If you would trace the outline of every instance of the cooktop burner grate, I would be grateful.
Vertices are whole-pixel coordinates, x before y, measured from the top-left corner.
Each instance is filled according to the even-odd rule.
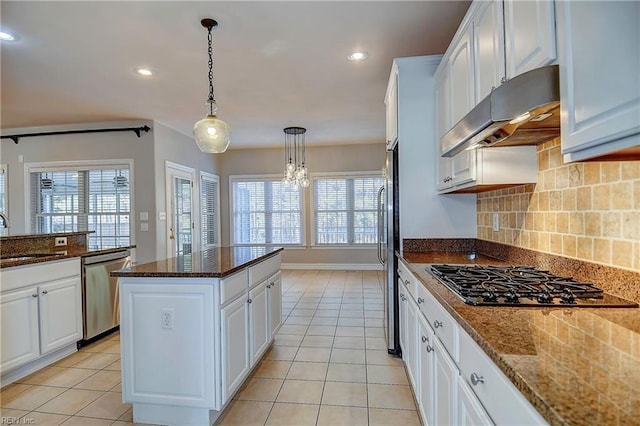
[[[609,294],[592,284],[579,282],[572,278],[557,276],[549,272],[526,266],[491,266],[469,265],[431,265],[427,269],[467,304],[489,306],[545,306],[556,305],[567,307],[638,307],[638,304]]]

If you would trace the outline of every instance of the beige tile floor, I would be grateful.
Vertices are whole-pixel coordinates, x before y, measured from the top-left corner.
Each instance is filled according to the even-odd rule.
[[[383,330],[383,301],[378,272],[372,271],[291,271],[283,271],[283,324],[272,347],[237,394],[216,425],[372,425],[420,425],[412,393],[401,361],[386,354]],[[42,425],[133,425],[131,405],[122,403],[120,371],[120,351],[119,334],[114,334],[54,364],[0,390],[0,400],[2,423]]]

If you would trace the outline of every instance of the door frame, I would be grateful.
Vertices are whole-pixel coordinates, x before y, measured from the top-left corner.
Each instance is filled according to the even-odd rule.
[[[174,245],[170,237],[171,233],[170,228],[174,225],[173,208],[173,183],[174,177],[182,177],[191,181],[191,201],[192,223],[192,251],[198,248],[200,243],[198,234],[196,231],[199,227],[199,204],[194,200],[194,196],[198,193],[198,182],[196,178],[196,169],[166,160],[165,163],[165,199],[167,215],[166,226],[165,242],[167,257],[170,258],[175,256]]]

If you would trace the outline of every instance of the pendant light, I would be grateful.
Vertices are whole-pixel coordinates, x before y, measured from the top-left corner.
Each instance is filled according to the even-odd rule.
[[[282,182],[295,188],[301,187],[306,188],[311,184],[308,178],[308,171],[305,164],[306,158],[306,154],[305,137],[306,129],[301,127],[288,127],[284,129],[285,137],[285,165],[284,176]]]
[[[196,142],[201,151],[207,153],[221,153],[225,152],[230,142],[230,126],[216,116],[217,107],[214,96],[213,81],[213,63],[212,40],[212,29],[218,26],[217,21],[209,18],[201,19],[201,25],[208,30],[208,64],[209,94],[207,99],[208,113],[206,117],[196,123],[193,129],[193,134]]]

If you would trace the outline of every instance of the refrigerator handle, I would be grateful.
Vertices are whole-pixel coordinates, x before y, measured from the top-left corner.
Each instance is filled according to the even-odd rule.
[[[385,189],[383,185],[379,190],[377,195],[378,231],[377,252],[378,260],[383,266],[385,263],[383,255],[383,248],[384,226],[384,215],[383,200],[383,196]]]

